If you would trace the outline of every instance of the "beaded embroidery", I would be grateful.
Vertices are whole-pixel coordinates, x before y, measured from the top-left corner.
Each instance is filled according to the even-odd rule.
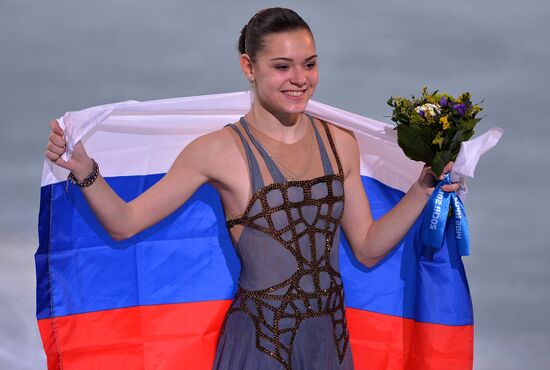
[[[309,180],[293,180],[280,183],[276,182],[261,188],[253,194],[242,217],[226,221],[228,230],[237,225],[241,225],[267,234],[293,255],[297,264],[296,272],[286,280],[262,290],[247,290],[240,286],[227,313],[220,334],[220,338],[223,333],[227,319],[235,311],[245,312],[255,324],[257,349],[278,361],[287,370],[292,369],[291,357],[293,349],[293,343],[302,321],[311,317],[329,316],[333,326],[333,338],[340,363],[342,363],[348,345],[349,339],[345,315],[343,287],[340,273],[332,267],[329,259],[335,236],[339,229],[344,207],[344,193],[342,169],[327,123],[322,122],[338,167],[338,174],[329,174]],[[286,215],[287,225],[277,230],[272,217],[276,213],[282,216],[281,211]],[[282,196],[282,204],[270,205],[268,201],[269,192],[279,192]],[[327,187],[323,197],[314,200],[311,189],[315,186]],[[324,235],[324,246],[321,254],[317,256],[319,248],[316,244],[315,233]],[[314,291],[306,291],[300,283],[304,279],[313,281]],[[262,205],[260,211],[253,214],[251,211],[258,202]],[[310,245],[308,249],[301,247],[300,239]],[[304,213],[304,207],[309,207],[309,214]]]

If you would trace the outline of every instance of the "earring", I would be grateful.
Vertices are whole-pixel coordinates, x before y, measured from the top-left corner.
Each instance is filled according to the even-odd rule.
[[[250,83],[253,83],[254,82],[254,78],[253,77],[249,77],[249,79],[248,79]]]

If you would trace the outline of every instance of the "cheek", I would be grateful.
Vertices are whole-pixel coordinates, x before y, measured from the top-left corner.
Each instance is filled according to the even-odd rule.
[[[319,76],[317,71],[311,73],[310,80],[311,85],[314,87],[317,85]]]
[[[275,94],[279,92],[285,83],[286,79],[276,75],[271,74],[269,75],[262,76],[261,80],[258,81],[258,89],[265,94]]]
[[[256,90],[257,97],[261,100],[263,105],[270,105],[274,103],[279,100],[279,96],[281,87],[281,81],[273,76],[263,76],[257,81]]]

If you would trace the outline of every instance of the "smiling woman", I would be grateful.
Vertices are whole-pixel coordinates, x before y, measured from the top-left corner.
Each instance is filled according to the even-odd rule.
[[[89,157],[81,142],[77,143],[68,162],[60,157],[67,151],[64,130],[54,121],[45,157],[71,172],[70,181],[79,186],[94,214],[114,240],[127,239],[161,221],[185,203],[201,185],[209,183],[218,191],[222,201],[227,227],[242,265],[237,292],[225,317],[217,345],[214,368],[227,370],[246,369],[350,369],[354,367],[344,304],[344,289],[339,268],[340,225],[356,260],[369,268],[378,263],[402,240],[421,213],[438,180],[430,168],[424,167],[419,177],[391,210],[374,222],[360,173],[359,147],[353,133],[304,113],[318,83],[317,55],[313,35],[306,22],[291,9],[271,8],[258,12],[242,30],[239,45],[241,71],[251,83],[254,100],[250,110],[236,122],[196,138],[181,151],[164,177],[133,200],[126,202],[110,187],[99,171],[100,164]],[[459,184],[450,184],[443,187],[443,191],[456,191]],[[449,172],[454,164],[448,163],[443,172]]]
[[[265,120],[266,116],[270,115],[282,122],[288,123],[297,121],[304,111],[307,103],[314,93],[318,80],[317,57],[313,35],[307,23],[297,14],[291,10],[275,8],[262,10],[255,15],[248,24],[243,27],[239,41],[240,62],[243,72],[251,83],[257,103],[251,114],[256,117],[261,117],[255,125],[263,131],[274,133],[276,123],[271,120]],[[303,123],[298,126],[298,136],[303,133]]]
[[[252,178],[251,195],[241,216],[226,221],[234,240],[236,248],[243,263],[238,290],[221,329],[214,365],[214,369],[353,369],[353,363],[344,309],[343,288],[338,264],[339,228],[343,213],[344,189],[342,168],[328,126],[304,115],[305,107],[315,91],[318,79],[317,56],[313,36],[307,24],[293,11],[286,9],[267,9],[258,13],[243,29],[239,43],[240,61],[243,72],[251,83],[255,101],[250,112],[236,125],[230,126],[236,134],[235,143],[246,150],[240,152],[249,163],[262,163],[246,169]],[[313,145],[316,153],[312,162]]]
[[[306,104],[312,96],[317,85],[318,77],[317,58],[314,40],[312,35],[306,28],[282,33],[275,33],[265,36],[265,43],[270,46],[265,48],[259,55],[253,58],[244,52],[240,58],[242,69],[252,83],[255,96],[258,102],[258,106],[267,110],[283,122],[293,122],[304,112]],[[263,115],[258,109],[252,113]],[[268,126],[263,128],[268,130]]]

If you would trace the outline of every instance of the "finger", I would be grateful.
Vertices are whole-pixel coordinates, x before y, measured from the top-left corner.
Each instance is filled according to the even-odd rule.
[[[63,158],[59,157],[57,161],[55,163],[60,166],[67,169],[72,170],[70,169],[68,164]]]
[[[51,142],[57,146],[60,147],[64,148],[66,146],[66,142],[64,138],[58,134],[53,132],[51,132],[49,138],[50,142]]]
[[[61,158],[61,156],[46,149],[45,156],[47,158],[56,164],[63,168],[69,169],[69,165],[68,164],[65,160]]]
[[[447,173],[451,171],[453,167],[454,163],[453,161],[449,161],[445,166],[443,172],[443,173]]]
[[[452,170],[454,162],[450,161],[445,165],[445,166],[442,171],[441,175],[439,176],[439,180],[443,180],[448,173]]]
[[[65,149],[66,148],[57,146],[50,142],[49,142],[47,146],[47,150],[60,156],[61,155],[65,152]]]
[[[46,150],[45,153],[45,157],[52,161],[53,162],[57,163],[61,156],[60,155],[49,150]]]
[[[46,150],[44,154],[45,156],[45,157],[54,162],[60,157],[59,155],[52,152],[48,150]]]
[[[51,126],[52,131],[62,136],[65,134],[60,126],[59,123],[56,119],[54,119],[49,122],[50,128]]]
[[[445,185],[441,187],[442,190],[446,192],[451,192],[458,191],[460,187],[460,184],[456,183],[452,183],[454,184]]]

